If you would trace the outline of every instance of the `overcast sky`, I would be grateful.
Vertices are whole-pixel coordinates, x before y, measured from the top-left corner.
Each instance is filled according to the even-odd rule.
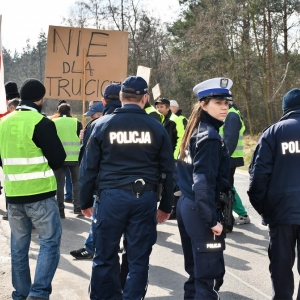
[[[5,48],[14,52],[15,49],[21,53],[26,44],[26,40],[30,39],[30,45],[36,45],[40,32],[43,31],[47,34],[49,25],[61,26],[62,18],[67,16],[70,6],[74,4],[77,0],[1,0],[0,13],[2,16],[2,29],[1,27],[2,44]],[[156,14],[156,13],[164,19],[164,21],[173,19],[173,18],[179,10],[178,0],[150,0],[145,2],[147,2],[150,9]]]

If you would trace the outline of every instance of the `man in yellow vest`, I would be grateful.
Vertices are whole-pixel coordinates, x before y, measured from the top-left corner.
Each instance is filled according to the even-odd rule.
[[[179,108],[179,105],[177,101],[175,100],[170,100],[170,109],[174,115],[175,114],[178,118],[178,122],[182,123],[184,127],[184,129],[186,128],[188,121],[188,119],[184,116],[182,114],[182,109]],[[176,211],[177,203],[181,194],[181,192],[177,183],[177,172],[175,167],[174,178],[175,183],[176,181],[176,186],[174,190],[174,208],[170,217],[170,219],[175,219],[176,217]]]
[[[12,299],[25,299],[29,300],[40,299],[48,299],[52,289],[51,283],[59,261],[60,253],[60,243],[62,230],[58,207],[55,199],[56,187],[56,181],[53,171],[61,167],[65,159],[66,155],[53,122],[41,114],[43,99],[46,91],[44,85],[36,79],[27,79],[23,84],[20,90],[21,102],[17,109],[2,119],[0,123],[0,164],[3,168],[5,193],[8,204],[8,217],[11,230],[11,250],[12,284],[15,289],[12,293]],[[40,248],[33,282],[30,274],[28,253],[31,239],[31,231],[34,224],[39,237]]]
[[[56,195],[60,213],[61,218],[65,218],[64,205],[64,193],[65,179],[66,169],[69,168],[71,176],[74,201],[73,199],[74,210],[74,214],[81,215],[81,212],[79,198],[79,188],[78,184],[79,172],[79,164],[78,160],[80,147],[80,141],[79,136],[82,129],[82,124],[76,118],[72,118],[70,105],[66,103],[62,103],[58,109],[59,117],[54,119],[53,121],[56,127],[58,135],[62,143],[64,148],[67,155],[66,159],[62,167],[54,172],[57,182],[57,191]]]
[[[250,223],[250,219],[247,213],[237,192],[234,187],[234,176],[236,168],[244,165],[244,161],[243,157],[244,155],[243,145],[244,143],[243,138],[243,134],[245,130],[245,125],[242,117],[240,112],[235,104],[231,104],[229,108],[228,114],[224,122],[224,125],[220,128],[219,132],[225,143],[228,149],[230,157],[230,168],[229,181],[233,188],[235,192],[235,201],[233,204],[233,210],[240,216],[234,221],[238,224],[246,224]],[[233,221],[231,226],[226,228],[227,233],[232,231],[233,227]]]
[[[64,201],[67,203],[71,203],[73,202],[73,198],[72,185],[70,172],[68,168],[66,169],[65,184],[65,190],[66,192],[64,196],[66,196],[65,197]],[[50,118],[48,119],[53,120],[59,117],[59,113],[58,110],[60,105],[64,103],[68,103],[64,100],[62,99],[58,101],[57,108],[57,112],[51,116],[48,117]]]
[[[156,108],[164,117],[164,119],[163,124],[169,135],[171,141],[172,149],[173,147],[174,160],[177,160],[179,154],[179,150],[181,142],[184,132],[184,126],[180,119],[174,114],[172,112],[170,109],[170,101],[165,98],[161,98],[155,101]]]
[[[161,98],[156,100],[155,104],[157,109],[164,117],[163,125],[167,131],[170,138],[173,151],[173,155],[175,166],[175,170],[173,178],[174,178],[174,193],[178,192],[177,182],[176,163],[179,153],[180,146],[183,135],[184,134],[185,126],[181,118],[180,118],[173,113],[170,107],[170,100],[165,98]],[[170,219],[176,219],[176,210],[177,204],[179,197],[176,195],[174,195],[172,210],[171,214]]]
[[[183,123],[185,129],[188,121],[188,119],[184,116],[182,114],[182,109],[179,108],[179,105],[177,101],[175,100],[170,100],[170,109],[172,112],[173,113],[181,119]]]

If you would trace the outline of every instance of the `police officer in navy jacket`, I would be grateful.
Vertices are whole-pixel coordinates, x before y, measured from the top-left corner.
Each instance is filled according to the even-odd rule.
[[[146,113],[144,109],[147,99],[147,83],[142,77],[130,76],[122,84],[120,98],[124,107],[115,110],[113,114],[104,116],[97,121],[88,143],[81,163],[80,174],[80,196],[82,212],[88,217],[92,216],[93,194],[95,189],[100,189],[100,203],[95,215],[94,241],[96,250],[92,270],[90,299],[122,299],[116,296],[116,273],[114,267],[118,258],[119,243],[123,232],[127,241],[127,249],[129,272],[123,292],[123,299],[139,299],[144,295],[148,274],[149,257],[157,237],[156,224],[166,221],[170,216],[173,194],[173,161],[171,144],[167,133],[162,125]],[[158,176],[162,173],[166,174],[162,198],[157,211],[157,188]]]
[[[184,299],[205,299],[210,300],[219,299],[218,290],[222,283],[225,272],[223,253],[225,245],[221,213],[218,203],[220,192],[227,193],[231,188],[228,180],[230,161],[227,148],[222,141],[218,131],[227,115],[229,103],[232,99],[229,90],[233,82],[227,78],[214,78],[196,85],[193,90],[198,95],[199,101],[194,107],[183,137],[180,150],[180,158],[177,165],[178,183],[182,193],[177,204],[177,219],[181,238],[186,270],[189,275],[189,279],[184,286]]]
[[[272,299],[293,299],[294,287],[294,281],[292,269],[295,259],[295,247],[297,243],[298,273],[300,269],[299,257],[300,253],[300,186],[299,182],[300,178],[300,89],[295,88],[284,95],[282,103],[283,116],[278,122],[272,125],[264,131],[257,145],[249,167],[250,181],[250,185],[248,193],[251,204],[256,210],[263,217],[264,223],[269,225],[269,231],[270,239],[268,253],[270,261],[269,269],[271,276],[273,291]],[[297,299],[300,299],[299,289]]]

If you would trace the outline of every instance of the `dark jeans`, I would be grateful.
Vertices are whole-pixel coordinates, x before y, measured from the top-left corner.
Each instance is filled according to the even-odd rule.
[[[123,292],[123,299],[141,299],[145,292],[145,288],[147,284],[149,261],[149,257],[157,237],[156,226],[156,214],[157,206],[156,193],[152,191],[144,191],[138,199],[130,190],[120,189],[106,189],[101,192],[100,199],[100,203],[95,217],[96,225],[94,229],[94,240],[96,251],[94,256],[90,288],[91,290],[90,297],[92,300],[101,299],[122,299],[122,295],[116,296],[118,277],[120,270],[116,273],[116,265],[118,258],[119,243],[122,235],[124,232],[127,243],[126,247],[129,270]]]
[[[123,238],[123,249],[122,256],[121,260],[122,260],[120,268],[120,281],[122,290],[124,289],[127,278],[129,271],[127,256],[126,247],[127,249],[127,242],[125,236]],[[149,282],[149,278],[148,281],[146,288],[145,286],[145,291],[143,296],[141,299],[141,300],[145,299],[145,295],[146,295]]]
[[[73,197],[71,176],[69,168],[67,168],[67,170],[65,180],[65,187],[66,191],[65,195],[65,199],[72,199]]]
[[[300,264],[299,260],[300,250],[300,225],[280,225],[272,227],[269,228],[270,243],[269,244],[268,253],[270,261],[269,269],[271,276],[273,292],[272,300],[276,300],[283,299],[288,300],[292,300],[294,291],[294,278],[292,269],[295,261],[295,248],[297,244],[297,255],[298,259],[297,264],[298,272],[300,275]],[[298,291],[297,299],[300,299],[299,286]]]
[[[79,164],[69,164],[65,163],[60,169],[54,171],[57,183],[57,189],[56,196],[59,208],[64,208],[64,192],[65,180],[66,172],[67,168],[69,168],[71,175],[72,184],[73,188],[74,204],[74,208],[80,208],[79,193],[79,187],[78,183],[79,173]]]

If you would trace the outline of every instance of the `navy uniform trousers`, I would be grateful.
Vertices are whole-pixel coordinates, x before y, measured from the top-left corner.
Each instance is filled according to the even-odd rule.
[[[184,255],[185,269],[189,275],[189,279],[184,283],[184,299],[207,300],[215,300],[219,299],[218,291],[223,282],[223,276],[225,272],[223,253],[225,247],[224,236],[223,234],[218,237],[213,234],[210,228],[207,228],[202,221],[195,202],[181,195],[177,205],[177,216],[178,224],[182,245]],[[212,245],[221,244],[221,248],[211,249],[207,248],[208,244]]]
[[[292,270],[295,260],[295,248],[297,243],[297,265],[299,275],[300,273],[300,225],[279,225],[270,227],[269,230],[270,241],[268,251],[270,262],[269,268],[271,276],[273,292],[272,299],[275,300],[292,300],[294,291],[294,279]],[[300,287],[299,285],[297,299],[300,300]]]
[[[94,239],[96,252],[93,261],[92,273],[90,287],[90,299],[95,300],[103,299],[110,300],[120,299],[127,300],[140,300],[145,293],[145,289],[147,285],[149,258],[157,237],[156,224],[157,198],[155,191],[145,191],[137,198],[130,190],[120,189],[103,189],[100,195],[100,201],[96,215],[94,233]],[[120,269],[116,273],[116,268],[119,258],[118,253],[120,240],[123,233],[127,242],[127,256],[129,268],[129,272],[127,278],[122,294],[118,293],[119,275]]]

